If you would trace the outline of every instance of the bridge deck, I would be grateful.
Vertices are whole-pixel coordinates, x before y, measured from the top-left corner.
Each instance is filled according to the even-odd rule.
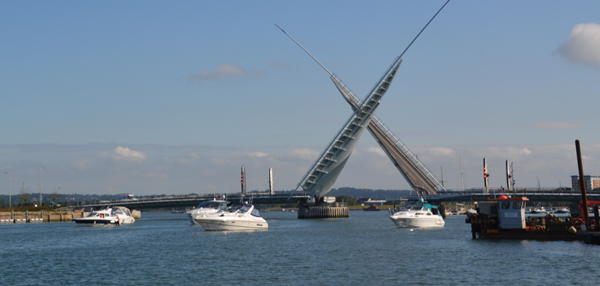
[[[166,208],[183,207],[194,207],[202,202],[215,199],[221,199],[216,197],[213,195],[208,195],[204,196],[193,196],[171,197],[166,197],[146,199],[130,199],[84,204],[83,207],[88,207],[99,208],[107,206],[116,205],[123,206],[132,209]],[[272,195],[268,193],[259,193],[247,195],[243,197],[244,202],[251,200],[253,204],[277,204],[296,203],[300,200],[310,198],[307,194],[283,192]],[[226,196],[226,201],[239,202],[242,198],[241,193]]]
[[[574,192],[546,191],[541,192],[530,191],[528,192],[518,192],[490,193],[486,194],[482,193],[460,194],[441,194],[424,197],[426,200],[434,202],[449,202],[484,201],[488,199],[497,198],[502,195],[516,197],[527,197],[532,202],[579,202],[582,197],[580,193]],[[587,199],[596,201],[600,200],[600,193],[595,192],[587,194]],[[409,196],[408,200],[417,200],[420,198],[416,196]]]

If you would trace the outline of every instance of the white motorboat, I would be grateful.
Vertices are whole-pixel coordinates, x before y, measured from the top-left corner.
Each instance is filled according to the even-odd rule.
[[[538,206],[540,207],[535,207],[531,212],[531,213],[536,214],[546,214],[549,212],[542,206]]]
[[[213,214],[221,210],[225,210],[231,203],[227,201],[223,200],[215,200],[217,199],[209,201],[205,201],[199,204],[197,208],[192,210],[188,211],[188,215],[192,224],[195,225],[199,225],[195,220],[195,218],[204,215]]]
[[[132,216],[130,210],[127,208],[118,206],[116,207],[109,207],[94,211],[85,217],[81,218],[75,218],[73,219],[78,225],[83,226],[108,226],[125,225],[132,224],[136,221]]]
[[[217,230],[253,230],[268,229],[268,223],[262,218],[259,210],[250,204],[234,204],[223,210],[221,210],[211,214],[205,214],[195,217],[194,221],[206,230],[212,231]]]
[[[408,205],[399,211],[395,210],[390,210],[391,215],[390,217],[399,228],[423,228],[444,227],[445,222],[439,211],[438,207],[425,202],[421,200],[421,201],[414,203]]]

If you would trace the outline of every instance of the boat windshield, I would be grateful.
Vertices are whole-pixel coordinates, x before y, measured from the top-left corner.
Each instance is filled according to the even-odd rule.
[[[99,212],[93,211],[95,212],[91,212],[87,217],[95,217],[104,218],[105,216],[107,217],[111,216],[107,213],[103,212]]]
[[[221,210],[226,208],[226,203],[214,201],[205,201],[198,205],[198,208],[205,208]]]
[[[235,212],[241,208],[242,208],[242,204],[234,204],[232,205],[226,209],[229,212],[233,212],[231,213]]]
[[[423,204],[421,203],[414,203],[416,204],[411,204],[406,206],[402,211],[419,211],[423,210]]]
[[[251,213],[251,215],[257,217],[261,217],[261,215],[258,209],[254,208]]]
[[[244,204],[239,210],[240,213],[245,213],[249,211],[251,207],[251,205],[248,205]]]

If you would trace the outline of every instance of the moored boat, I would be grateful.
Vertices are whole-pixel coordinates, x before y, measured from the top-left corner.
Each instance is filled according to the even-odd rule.
[[[93,211],[88,215],[82,218],[75,218],[72,220],[78,224],[76,225],[85,226],[92,226],[96,227],[107,226],[112,226],[133,224],[135,221],[129,209],[124,207],[117,206],[115,207],[108,207],[98,210]]]
[[[563,240],[568,241],[583,240],[583,236],[574,234],[579,230],[583,229],[577,221],[582,219],[566,217],[561,218],[551,214],[547,214],[539,217],[527,216],[525,209],[528,198],[524,197],[511,198],[503,195],[498,199],[491,199],[479,202],[477,212],[468,214],[466,222],[471,224],[471,230],[473,239],[477,238],[486,239],[549,240]]]
[[[195,220],[196,217],[200,217],[203,215],[213,214],[219,211],[224,210],[232,203],[224,200],[217,200],[215,199],[210,201],[205,201],[199,204],[197,208],[192,210],[188,211],[188,216],[190,220],[193,225],[199,225]]]
[[[201,226],[206,230],[211,231],[225,230],[229,231],[242,230],[259,230],[268,228],[268,224],[261,215],[259,210],[250,204],[234,204],[224,209],[211,214],[200,215],[194,218],[195,222]]]
[[[363,211],[380,211],[379,207],[375,205],[371,205],[367,207],[365,207],[364,206]]]
[[[444,227],[445,222],[437,206],[428,203],[421,200],[421,201],[410,204],[398,211],[394,210],[390,210],[391,215],[390,218],[399,228],[425,228]]]

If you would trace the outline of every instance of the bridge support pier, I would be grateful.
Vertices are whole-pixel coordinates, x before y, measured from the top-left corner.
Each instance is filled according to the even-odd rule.
[[[133,218],[137,220],[141,219],[141,211],[139,210],[131,210],[131,214]]]
[[[346,207],[335,206],[324,204],[326,205],[318,205],[302,204],[298,204],[298,219],[311,218],[345,218],[349,217],[349,209]]]

